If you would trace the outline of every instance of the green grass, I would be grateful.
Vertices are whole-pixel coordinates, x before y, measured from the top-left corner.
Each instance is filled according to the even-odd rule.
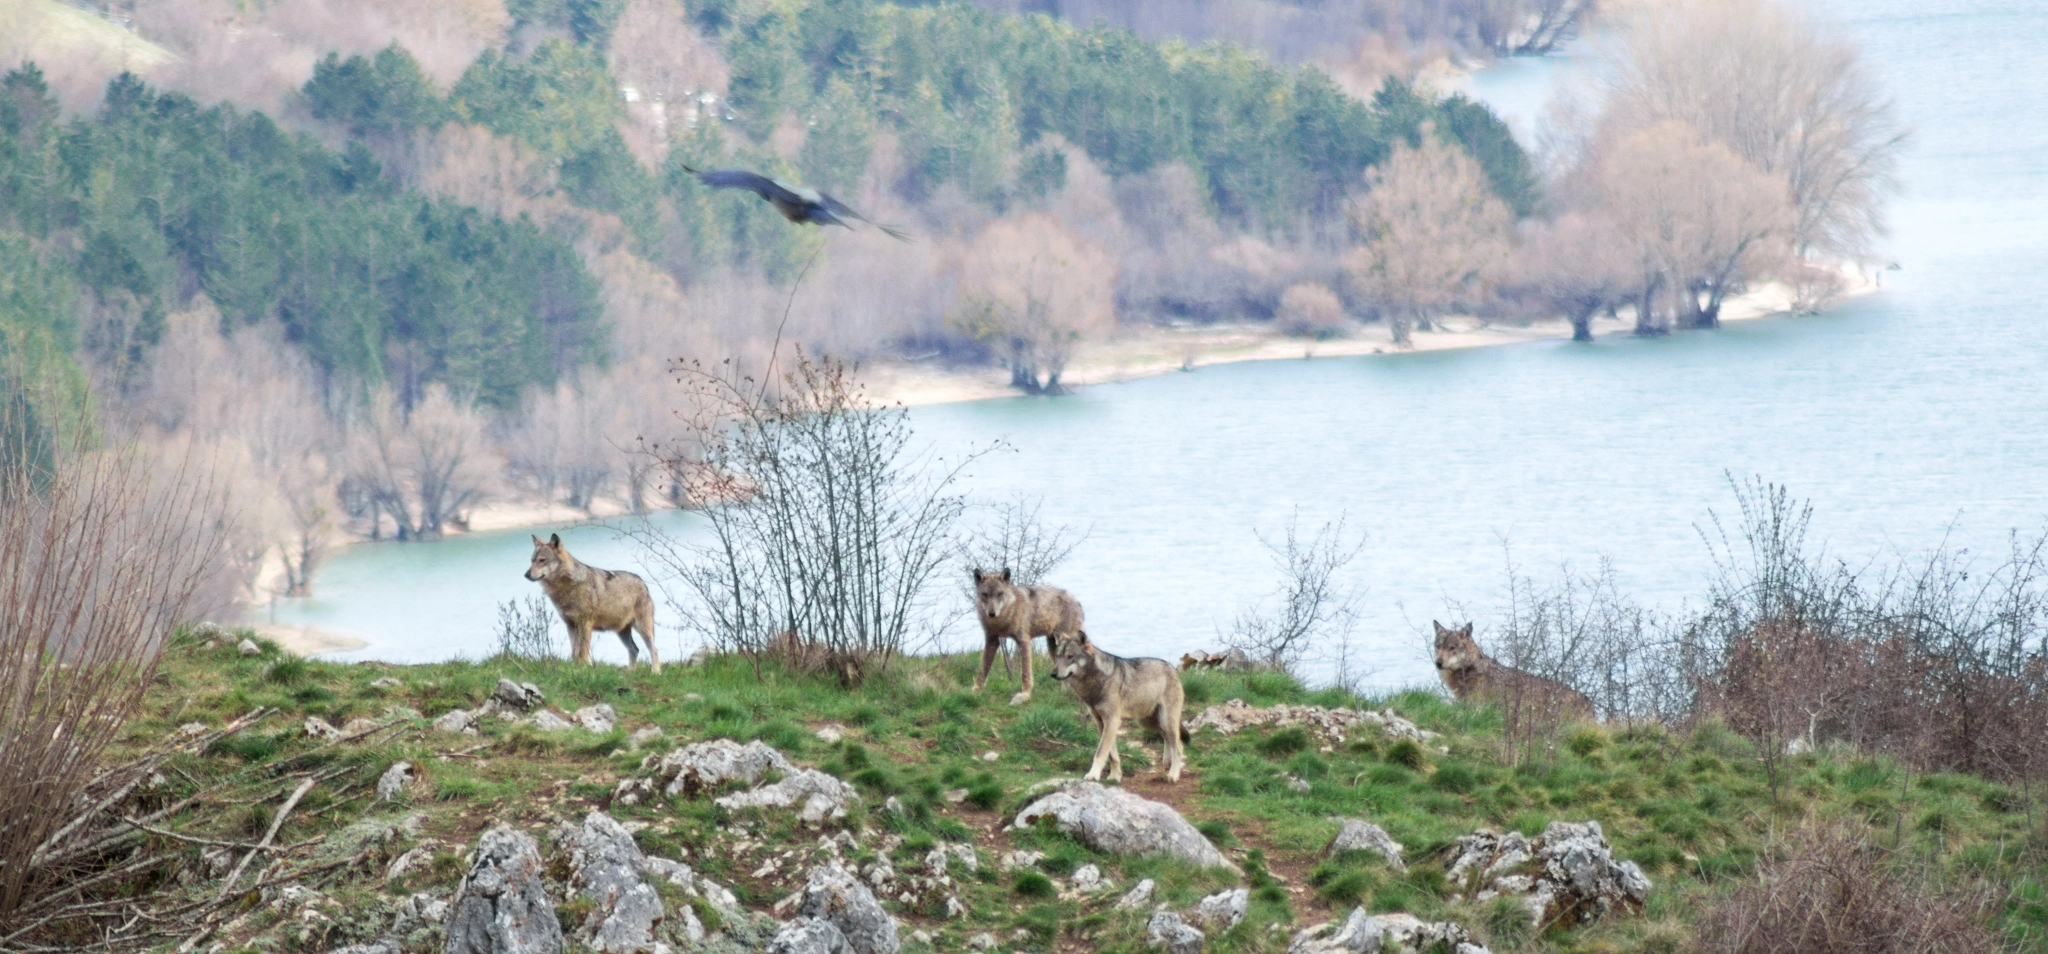
[[[1244,867],[1255,897],[1245,925],[1210,937],[1211,952],[1282,952],[1295,929],[1345,913],[1352,904],[1460,920],[1501,952],[1686,950],[1689,922],[1753,868],[1770,835],[1812,815],[1867,823],[1876,843],[1954,878],[2011,886],[1996,915],[2024,950],[2048,950],[2048,891],[2038,873],[2048,849],[2041,804],[2023,791],[1963,775],[1916,776],[1889,760],[1827,750],[1785,759],[1775,797],[1748,743],[1717,724],[1682,733],[1646,726],[1573,728],[1553,750],[1510,759],[1497,713],[1414,691],[1367,699],[1302,688],[1280,673],[1185,673],[1190,712],[1230,699],[1393,709],[1443,737],[1426,745],[1357,733],[1340,744],[1300,728],[1196,734],[1176,807]],[[763,909],[801,883],[801,870],[754,878],[762,856],[731,857],[702,848],[736,827],[769,844],[815,845],[819,837],[783,812],[728,813],[702,797],[609,806],[611,791],[650,754],[706,738],[760,739],[854,784],[864,800],[845,824],[902,838],[890,857],[899,872],[922,872],[922,855],[938,844],[975,843],[983,860],[979,875],[952,870],[968,918],[949,921],[926,909],[897,912],[944,950],[961,949],[973,934],[1025,931],[1033,948],[1145,951],[1144,912],[1114,910],[1115,896],[1061,899],[1058,880],[1091,863],[1122,887],[1154,877],[1160,902],[1185,909],[1235,879],[1165,859],[1104,856],[1054,831],[1002,829],[1032,783],[1085,770],[1096,736],[1058,686],[1044,686],[1030,705],[1013,709],[1000,675],[983,696],[970,693],[975,659],[965,656],[903,658],[853,691],[831,681],[723,659],[663,671],[520,662],[519,679],[536,683],[560,711],[606,701],[621,715],[614,733],[543,733],[489,718],[476,738],[431,733],[425,721],[451,709],[479,706],[510,663],[340,664],[175,642],[143,713],[125,731],[131,745],[147,744],[192,721],[213,726],[263,705],[281,712],[202,755],[173,762],[162,800],[207,778],[268,768],[315,748],[297,727],[310,714],[335,722],[406,706],[424,715],[391,741],[323,755],[361,787],[400,757],[418,765],[423,781],[403,805],[337,804],[320,788],[280,837],[298,842],[364,818],[424,813],[426,834],[447,846],[428,870],[388,889],[367,868],[351,883],[375,899],[461,878],[460,856],[484,827],[504,820],[538,832],[597,808],[648,827],[637,836],[646,850],[680,858]],[[1637,860],[1655,883],[1649,912],[1567,932],[1536,935],[1501,905],[1457,900],[1444,882],[1441,850],[1480,826],[1536,834],[1552,821],[1598,819],[1621,857]],[[1323,857],[1340,817],[1370,819],[1407,847],[1405,875],[1374,856]],[[1126,785],[1155,797],[1157,744],[1133,729],[1124,738]],[[261,832],[269,809],[251,805],[232,817],[179,819],[199,831]],[[999,871],[993,860],[1012,848],[1044,852],[1036,870]],[[625,738],[646,724],[663,729],[661,742],[633,750]],[[813,730],[828,722],[845,727],[845,741],[828,745]],[[901,815],[880,811],[889,796],[905,805]],[[881,850],[877,840],[862,840],[861,859]],[[385,675],[403,686],[370,688]],[[276,938],[255,947],[294,949]]]

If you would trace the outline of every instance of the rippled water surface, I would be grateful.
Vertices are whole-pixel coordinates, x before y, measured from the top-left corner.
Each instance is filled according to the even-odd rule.
[[[1764,475],[1816,501],[1816,533],[1833,551],[1856,558],[1950,541],[1995,552],[2009,527],[2039,529],[2048,515],[2048,305],[2048,118],[2048,11],[2025,1],[1823,3],[1859,37],[1914,133],[1885,254],[1903,267],[1884,274],[1883,290],[1821,316],[1767,320],[1664,340],[1538,343],[1461,352],[1243,364],[1090,389],[1062,399],[1016,399],[917,409],[914,423],[947,454],[1000,437],[1012,449],[983,459],[968,480],[976,497],[1040,494],[1048,518],[1088,528],[1090,535],[1058,578],[1085,602],[1091,633],[1114,651],[1167,656],[1215,644],[1237,611],[1277,582],[1254,531],[1280,531],[1297,508],[1309,525],[1345,512],[1370,538],[1350,580],[1363,592],[1353,651],[1387,685],[1431,678],[1421,639],[1431,618],[1490,612],[1502,593],[1505,544],[1525,571],[1543,577],[1561,560],[1586,568],[1605,555],[1637,596],[1668,607],[1699,593],[1710,564],[1695,527],[1733,507],[1724,473]],[[538,590],[521,578],[529,546],[525,532],[422,545],[358,547],[338,557],[319,581],[320,599],[280,605],[279,619],[363,637],[373,646],[355,655],[415,661],[488,652],[495,604]],[[1469,88],[1513,116],[1538,109],[1558,68],[1524,63],[1476,79]],[[635,567],[639,556],[607,529],[583,528],[568,535],[578,552],[601,565]],[[695,517],[668,514],[664,524],[687,534]],[[623,660],[616,641],[600,636],[600,655]],[[673,654],[684,636],[669,628],[662,643]],[[971,641],[957,625],[950,645]]]

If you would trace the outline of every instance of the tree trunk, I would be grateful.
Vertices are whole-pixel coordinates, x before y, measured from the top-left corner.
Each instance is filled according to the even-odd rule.
[[[1573,330],[1572,340],[1576,342],[1590,342],[1594,340],[1591,324],[1596,307],[1574,307],[1572,311],[1568,314]]]
[[[1389,313],[1388,318],[1392,342],[1396,346],[1403,349],[1412,347],[1411,331],[1411,318],[1403,312],[1397,310]]]
[[[1639,336],[1655,336],[1665,334],[1666,330],[1655,320],[1654,313],[1656,294],[1662,283],[1661,277],[1646,284],[1638,300],[1638,313],[1634,333]]]

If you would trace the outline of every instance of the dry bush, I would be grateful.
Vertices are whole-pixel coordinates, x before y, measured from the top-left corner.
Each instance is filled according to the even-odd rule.
[[[52,470],[15,466],[0,476],[0,533],[8,554],[0,563],[0,763],[8,767],[0,776],[0,947],[17,944],[20,932],[61,911],[64,892],[53,890],[98,857],[69,857],[70,822],[82,792],[94,783],[101,755],[140,699],[171,629],[192,612],[210,611],[209,593],[218,594],[225,567],[224,500],[205,462],[183,459],[160,460],[131,446],[64,453]]]
[[[960,270],[960,303],[953,318],[955,326],[971,337],[996,345],[1011,368],[1013,385],[1029,393],[1060,393],[1060,375],[1082,340],[1114,330],[1117,265],[1104,249],[1078,236],[1049,216],[1036,213],[997,221],[982,231],[967,251]]]
[[[690,498],[706,502],[704,543],[687,542],[644,524],[634,532],[652,562],[681,582],[675,610],[713,651],[742,653],[758,664],[781,638],[822,645],[832,672],[849,685],[894,659],[912,640],[937,634],[929,587],[938,571],[955,558],[953,530],[966,505],[954,488],[967,461],[939,461],[913,446],[907,411],[872,406],[843,363],[797,353],[771,389],[730,362],[683,364],[676,369],[688,408],[692,446],[668,460],[670,471],[691,476]]]
[[[1297,512],[1279,540],[1258,536],[1281,576],[1281,583],[1268,598],[1240,611],[1224,643],[1270,667],[1292,671],[1312,644],[1333,644],[1346,639],[1356,619],[1357,592],[1339,577],[1363,550],[1366,540],[1363,531],[1354,536],[1347,530],[1345,515],[1322,525],[1311,538],[1302,535]]]
[[[1328,287],[1317,283],[1304,282],[1290,286],[1282,295],[1276,317],[1283,331],[1290,335],[1323,339],[1341,335],[1348,328],[1349,322],[1341,301]]]
[[[1049,526],[1041,519],[1042,499],[1020,496],[1011,500],[987,506],[988,518],[967,537],[964,556],[969,568],[1008,570],[1015,585],[1032,586],[1046,583],[1051,575],[1087,537],[1087,533],[1066,525]]]
[[[1789,184],[1797,216],[1792,226],[1796,253],[1848,260],[1867,253],[1871,241],[1882,232],[1882,202],[1897,189],[1894,170],[1904,135],[1849,31],[1825,26],[1781,0],[1673,0],[1647,6],[1622,30],[1607,78],[1607,122],[1626,131],[1644,129],[1669,120],[1685,123],[1765,173]]]
[[[1809,819],[1797,829],[1776,839],[1754,875],[1706,911],[1697,932],[1701,950],[1713,954],[1972,954],[2010,949],[1987,924],[1995,908],[1990,892],[1943,890],[1932,874],[1909,859],[1894,856],[1871,842],[1867,830],[1849,823]]]
[[[1364,243],[1346,255],[1345,268],[1357,292],[1384,308],[1394,344],[1409,346],[1411,327],[1429,328],[1430,319],[1452,304],[1484,297],[1504,272],[1513,220],[1510,211],[1493,195],[1478,165],[1458,147],[1444,144],[1425,127],[1419,149],[1399,142],[1388,161],[1368,172],[1369,193],[1354,203],[1351,216]]]

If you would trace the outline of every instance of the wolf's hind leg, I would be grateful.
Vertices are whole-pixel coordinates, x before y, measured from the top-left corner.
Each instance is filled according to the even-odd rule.
[[[1017,640],[1021,657],[1022,673],[1022,689],[1009,699],[1012,706],[1022,705],[1030,700],[1034,686],[1033,658],[1031,637],[1027,634],[1021,639]]]
[[[627,623],[617,631],[617,635],[624,645],[629,657],[628,668],[630,669],[637,665],[638,645],[634,637],[634,629],[631,623]]]

